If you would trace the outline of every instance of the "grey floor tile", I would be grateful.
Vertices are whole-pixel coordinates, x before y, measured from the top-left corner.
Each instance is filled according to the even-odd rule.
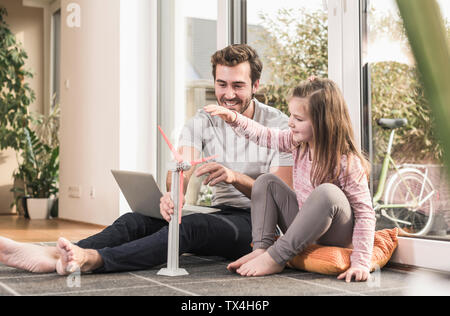
[[[220,282],[213,282],[178,284],[177,286],[183,289],[203,295],[257,296],[292,296],[315,295],[328,295],[336,292],[332,289],[327,288],[310,284],[301,283],[294,279],[283,278],[276,276],[270,276],[268,277],[240,277],[240,279],[228,280],[223,280]]]
[[[378,271],[371,274],[371,279],[365,282],[353,282],[347,283],[343,280],[339,280],[334,276],[328,276],[317,274],[295,275],[290,277],[297,279],[302,282],[330,288],[350,294],[358,295],[369,291],[374,292],[400,288],[406,286],[408,274],[396,272],[388,270],[381,270],[383,271]]]
[[[237,275],[226,270],[227,262],[215,261],[191,256],[180,259],[180,268],[184,268],[190,274],[185,276],[171,277],[157,275],[160,268],[136,272],[135,274],[160,282],[169,284],[189,282],[209,281],[213,279],[219,279],[236,277]]]
[[[0,264],[0,272],[5,271],[11,270],[12,269],[2,264]]]
[[[180,295],[180,292],[164,286],[136,286],[138,287],[124,288],[115,288],[99,290],[79,291],[74,291],[58,294],[62,296],[176,296]]]
[[[49,274],[32,273],[17,269],[13,268],[3,268],[5,269],[0,269],[0,281],[7,279],[13,278],[28,277],[41,277],[49,276]]]
[[[253,278],[243,277],[235,273],[230,272],[225,268],[229,262],[221,259],[199,257],[194,256],[180,258],[180,266],[186,269],[190,274],[186,276],[172,277],[161,276],[157,275],[158,269],[136,272],[132,274],[138,276],[166,284],[170,285],[176,288],[200,295],[274,295],[312,295],[316,294],[321,295],[331,294],[334,290],[329,288],[312,285],[304,283],[300,283],[296,280],[283,279],[278,276],[259,277]],[[303,272],[297,270],[287,269],[281,275],[311,275],[311,273]]]
[[[80,275],[60,276],[56,274],[52,274],[45,276],[18,277],[2,280],[2,282],[22,295],[55,295],[59,293],[71,292],[75,291],[79,292],[93,290],[109,290],[115,288],[142,286],[149,286],[149,283],[140,279],[130,277],[130,275],[126,273],[119,274],[106,274],[102,275],[84,274]]]
[[[362,292],[363,295],[368,296],[405,296],[407,292],[405,288],[401,288],[399,289],[383,289],[374,291]]]
[[[0,297],[7,296],[13,296],[18,295],[18,293],[5,284],[0,281]]]

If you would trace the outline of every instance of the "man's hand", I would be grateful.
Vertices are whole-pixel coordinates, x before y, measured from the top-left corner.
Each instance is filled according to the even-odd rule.
[[[175,214],[174,213],[174,204],[170,192],[168,192],[161,197],[160,202],[160,213],[167,222],[170,222],[171,218],[171,215]],[[184,195],[183,197],[183,206],[185,202],[185,200]]]
[[[230,123],[234,122],[237,118],[237,113],[230,110],[222,106],[219,106],[215,104],[211,104],[206,106],[205,105],[204,110],[209,113],[210,113],[211,116],[218,116],[224,120],[225,122]]]
[[[168,192],[161,197],[160,202],[160,213],[167,222],[170,222],[171,218],[171,214],[172,216],[174,212],[174,205],[171,197],[171,193],[169,192]]]
[[[224,182],[228,184],[234,184],[236,180],[236,176],[234,172],[218,163],[214,162],[210,162],[212,163],[207,163],[197,168],[195,172],[197,177],[199,177],[205,174],[210,174],[203,182],[203,184],[213,186],[220,182]]]

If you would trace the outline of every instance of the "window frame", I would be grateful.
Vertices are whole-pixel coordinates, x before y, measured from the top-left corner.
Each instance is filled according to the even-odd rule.
[[[51,111],[55,103],[59,103],[61,84],[60,70],[61,68],[61,54],[60,50],[61,46],[61,35],[60,30],[58,34],[58,26],[55,21],[57,12],[59,15],[59,27],[61,28],[62,21],[61,17],[62,17],[61,9],[60,4],[51,13],[51,36],[50,71],[50,104],[45,105],[49,107],[47,111]],[[53,95],[56,94],[55,100],[53,100]],[[59,35],[59,37],[56,36]]]

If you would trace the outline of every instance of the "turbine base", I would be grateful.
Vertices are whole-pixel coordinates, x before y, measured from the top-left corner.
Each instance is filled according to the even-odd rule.
[[[182,268],[172,269],[167,268],[163,268],[158,271],[157,275],[168,276],[178,276],[189,275],[189,274],[186,270]]]

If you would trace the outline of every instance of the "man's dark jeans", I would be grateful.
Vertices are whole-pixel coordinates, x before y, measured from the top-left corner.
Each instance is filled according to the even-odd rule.
[[[168,232],[168,225],[166,221],[152,218],[136,213],[127,213],[119,218],[111,225],[98,234],[92,236],[77,243],[79,247],[86,249],[97,249],[103,260],[104,266],[93,272],[112,272],[148,269],[167,262]],[[183,217],[180,227],[180,254],[187,253],[210,256],[218,256],[233,260],[251,252],[251,216],[249,210],[238,209],[224,206],[220,211],[209,214],[192,214]]]

